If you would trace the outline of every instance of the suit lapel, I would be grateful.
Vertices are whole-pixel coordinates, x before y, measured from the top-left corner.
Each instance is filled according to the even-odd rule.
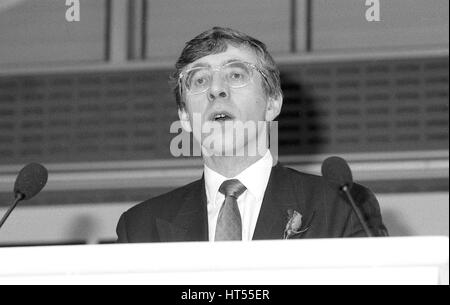
[[[300,186],[294,184],[289,172],[278,163],[277,165],[273,167],[266,190],[255,230],[253,240],[282,239],[285,228],[288,221],[287,211],[291,209],[303,214],[306,209],[302,194],[299,190]]]
[[[282,239],[286,224],[288,220],[287,215],[287,210],[292,209],[302,214],[305,225],[301,228],[307,228],[314,217],[315,211],[306,206],[305,191],[300,183],[295,183],[288,170],[278,163],[272,170],[266,190],[253,237],[254,240]],[[208,226],[207,201],[206,196],[204,177],[193,183],[182,202],[178,212],[171,222],[161,219],[157,219],[156,223],[161,242],[192,241],[209,241]],[[301,235],[295,237],[300,239]]]
[[[201,241],[208,241],[208,230],[207,213],[206,196],[204,184],[204,176],[203,178],[194,183],[183,199],[183,201],[179,210],[172,222],[161,219],[157,219],[156,223],[161,242]]]

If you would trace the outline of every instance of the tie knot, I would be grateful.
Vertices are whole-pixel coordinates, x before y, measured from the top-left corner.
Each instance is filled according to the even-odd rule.
[[[223,182],[219,189],[219,192],[223,194],[227,197],[234,197],[236,200],[244,191],[245,193],[246,188],[240,181],[236,179],[231,179],[233,180],[227,180]]]

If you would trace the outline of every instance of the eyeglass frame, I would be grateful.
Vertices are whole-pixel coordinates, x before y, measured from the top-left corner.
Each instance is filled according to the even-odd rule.
[[[256,65],[245,61],[236,60],[234,61],[228,62],[219,67],[213,68],[208,68],[213,71],[219,71],[225,66],[234,63],[242,63],[260,73],[263,77],[266,83],[268,83],[268,77],[264,71]],[[198,69],[200,67],[194,67],[180,73],[178,77],[178,81],[180,97],[184,96],[183,95],[183,90],[182,92],[184,86],[183,79],[187,74],[189,72],[194,69]],[[196,95],[201,94],[207,91],[211,88],[211,84],[206,90],[196,93],[195,93],[191,95]],[[236,89],[245,87],[249,84],[247,84],[241,87],[235,87]]]

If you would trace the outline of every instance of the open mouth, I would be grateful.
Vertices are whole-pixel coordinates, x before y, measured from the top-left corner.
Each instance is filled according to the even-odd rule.
[[[219,112],[221,113],[216,113],[212,114],[210,118],[212,121],[221,122],[232,120],[234,120],[234,117],[230,114],[226,112]]]

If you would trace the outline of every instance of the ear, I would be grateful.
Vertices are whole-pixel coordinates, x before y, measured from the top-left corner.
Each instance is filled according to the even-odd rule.
[[[270,97],[267,104],[266,113],[265,117],[266,121],[272,121],[280,114],[283,102],[283,98],[281,94],[280,96],[276,97],[277,98]]]
[[[186,132],[191,133],[192,131],[189,114],[187,113],[186,109],[179,109],[178,112],[178,114],[182,127]]]

